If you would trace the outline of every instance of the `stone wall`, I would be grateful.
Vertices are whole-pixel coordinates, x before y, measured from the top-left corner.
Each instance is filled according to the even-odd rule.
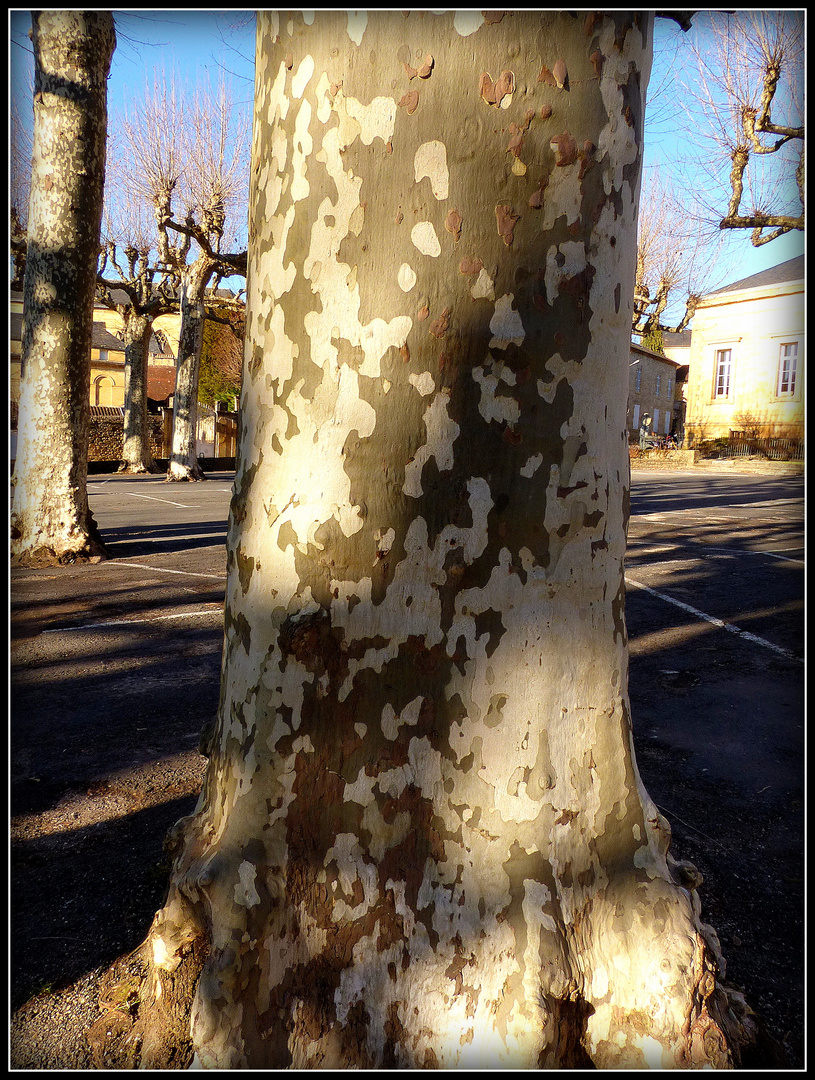
[[[116,461],[121,460],[123,449],[123,417],[94,416],[89,419],[89,444],[88,461]],[[148,420],[148,429],[150,437],[150,447],[154,457],[164,456],[163,437],[163,422],[161,416],[149,415]]]

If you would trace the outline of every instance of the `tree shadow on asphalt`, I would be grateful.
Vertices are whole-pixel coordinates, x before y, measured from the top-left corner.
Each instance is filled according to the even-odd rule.
[[[791,528],[768,526],[738,533],[714,527],[701,529],[701,543],[677,540],[665,526],[643,531],[641,522],[627,560],[634,578],[643,577],[661,592],[760,634],[794,653],[790,658],[703,621],[653,595],[631,587],[626,594],[626,616],[630,647],[629,689],[637,764],[645,786],[672,826],[674,853],[693,862],[705,877],[700,892],[703,919],[716,927],[727,963],[726,980],[742,989],[772,1035],[774,1067],[798,1067],[803,1061],[804,943],[803,851],[804,666],[796,656],[803,656],[803,567],[800,562],[775,560],[759,552],[790,539]],[[667,557],[678,562],[660,583],[648,577],[649,566],[659,567]],[[714,554],[714,544],[727,550]]]
[[[224,548],[224,564],[226,559],[226,521],[216,521],[151,525],[142,529],[135,527],[107,528],[100,531],[108,557],[112,559],[157,554],[165,554],[222,544]]]
[[[658,638],[667,628],[681,629],[691,616],[679,613],[672,621],[663,602],[631,590],[625,608],[632,648],[629,681],[637,762],[646,787],[672,824],[675,853],[694,862],[706,878],[700,892],[703,918],[717,928],[728,964],[727,979],[741,988],[772,1030],[792,1068],[803,1061],[803,736],[797,732],[804,669],[797,662],[766,654],[715,628],[682,641]],[[98,666],[121,652],[142,657],[146,664],[126,675],[113,667],[81,674],[77,671],[15,692],[12,815],[44,811],[72,791],[87,791],[91,778],[129,766],[143,765],[197,744],[199,728],[217,712],[222,627],[197,631],[178,627],[159,634],[146,655],[144,638],[133,629],[119,651],[103,648],[85,660]],[[192,794],[103,823],[12,845],[12,1008],[45,986],[62,987],[140,944],[162,899],[168,875],[161,844],[167,828],[195,805]],[[769,525],[740,537],[724,526],[702,527],[700,544],[688,545],[665,527],[640,532],[629,554],[641,565],[652,557],[636,548],[679,543],[678,557],[691,559],[715,543],[758,559],[750,549],[786,540],[791,527]],[[732,569],[726,560],[712,559],[672,580],[683,588],[732,593]],[[710,768],[721,731],[734,731],[757,761],[729,776]],[[763,731],[772,741],[762,744],[751,708],[763,704]],[[757,783],[763,754],[767,759],[768,786]],[[205,649],[193,662],[184,649]],[[652,633],[647,652],[637,644]]]
[[[684,486],[681,491],[665,491],[664,478],[646,478],[641,471],[636,477],[636,495],[632,495],[632,506],[638,507],[638,513],[664,513],[672,511],[691,511],[703,509],[732,508],[736,496],[740,505],[762,504],[773,500],[803,498],[803,476],[763,477],[760,488],[755,488],[755,477],[745,474],[733,474],[722,476],[703,475],[694,478],[699,486],[698,494]],[[741,487],[754,490],[737,490]]]

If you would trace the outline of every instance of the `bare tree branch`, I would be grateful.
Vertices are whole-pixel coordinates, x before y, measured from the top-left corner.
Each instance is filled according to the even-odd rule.
[[[699,76],[685,90],[700,103],[710,125],[709,144],[713,152],[708,167],[715,184],[725,154],[730,161],[726,214],[717,214],[720,229],[749,229],[754,247],[768,242],[789,231],[805,229],[804,192],[803,55],[803,11],[746,11],[711,15],[709,30],[714,45],[694,43]],[[698,146],[705,139],[696,129],[691,137]],[[792,154],[799,143],[797,167]]]

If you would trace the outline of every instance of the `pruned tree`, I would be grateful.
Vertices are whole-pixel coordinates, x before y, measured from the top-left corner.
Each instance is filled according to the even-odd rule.
[[[726,211],[716,214],[721,229],[750,229],[752,245],[760,246],[790,231],[805,229],[805,128],[803,120],[804,95],[804,10],[752,10],[711,13],[709,21],[696,17],[708,30],[709,39],[693,45],[698,72],[686,91],[697,100],[709,124],[707,136],[694,131],[694,144],[710,148],[711,176],[727,175],[727,181],[712,186],[726,192]],[[717,204],[709,202],[712,214]]]
[[[713,280],[721,241],[699,229],[687,199],[680,197],[667,179],[658,172],[644,185],[639,208],[633,318],[632,331],[645,337],[657,331],[679,333],[686,329],[692,319],[701,296]]]
[[[244,180],[244,134],[223,80],[216,93],[200,88],[188,101],[179,102],[172,82],[158,80],[135,111],[121,122],[125,141],[134,164],[131,180],[135,194],[150,201],[157,231],[158,264],[177,291],[181,321],[173,409],[173,431],[167,480],[204,480],[195,456],[198,382],[206,296],[212,282],[231,274],[245,274],[246,251],[232,254],[222,251],[229,212],[241,204]],[[174,206],[180,202],[184,209],[180,219],[174,217]]]
[[[105,552],[87,503],[87,472],[90,363],[94,288],[102,212],[107,121],[107,78],[116,40],[111,12],[32,12],[32,37],[35,61],[33,153],[25,244],[24,311],[18,439],[11,520],[12,556],[16,561],[67,561],[99,557]]]
[[[629,474],[625,420],[643,118],[652,25],[650,13],[321,11],[259,14],[242,427],[229,530],[224,654],[218,722],[202,741],[210,760],[199,805],[167,838],[175,858],[169,893],[138,956],[146,972],[137,1019],[123,1041],[131,1063],[157,1068],[167,1061],[167,1031],[198,1065],[223,1068],[729,1067],[750,1022],[741,997],[726,990],[716,934],[701,921],[695,869],[671,858],[669,827],[642,786],[633,752],[628,697],[623,563]]]
[[[169,275],[156,264],[154,221],[146,219],[142,202],[121,198],[128,186],[121,181],[125,164],[116,153],[115,140],[113,146],[114,175],[109,183],[102,245],[97,278],[97,301],[120,315],[122,324],[119,332],[125,347],[125,370],[122,461],[119,471],[157,474],[160,470],[152,454],[148,427],[147,386],[149,347],[155,318],[179,312],[177,292]]]

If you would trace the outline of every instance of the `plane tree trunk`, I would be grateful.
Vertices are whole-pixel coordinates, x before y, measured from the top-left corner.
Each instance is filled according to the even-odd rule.
[[[751,1024],[739,998],[722,987],[723,964],[714,932],[701,921],[694,870],[670,858],[668,825],[642,786],[634,757],[628,699],[623,567],[629,476],[625,421],[644,96],[650,61],[650,14],[415,12],[259,14],[242,429],[230,523],[221,700],[217,724],[204,738],[209,765],[199,806],[168,838],[175,862],[167,904],[157,915],[142,952],[149,971],[131,1044],[148,1064],[161,1062],[155,1036],[174,987],[197,981],[189,1032],[197,1063],[210,1068],[726,1067],[734,1063]]]
[[[118,471],[135,473],[160,473],[150,447],[147,405],[147,367],[149,356],[149,344],[152,331],[152,318],[129,307],[125,311],[125,319],[121,337],[125,344],[125,382],[122,463]]]
[[[35,72],[33,156],[27,236],[19,423],[12,515],[12,557],[17,561],[70,561],[101,556],[104,550],[87,503],[87,471],[90,364],[94,291],[100,235],[107,124],[106,81],[116,40],[111,12],[32,12]]]
[[[194,481],[207,479],[196,458],[196,439],[199,373],[205,314],[204,300],[207,287],[218,263],[203,253],[183,270],[180,301],[181,322],[173,404],[173,422],[170,454],[166,481]]]

